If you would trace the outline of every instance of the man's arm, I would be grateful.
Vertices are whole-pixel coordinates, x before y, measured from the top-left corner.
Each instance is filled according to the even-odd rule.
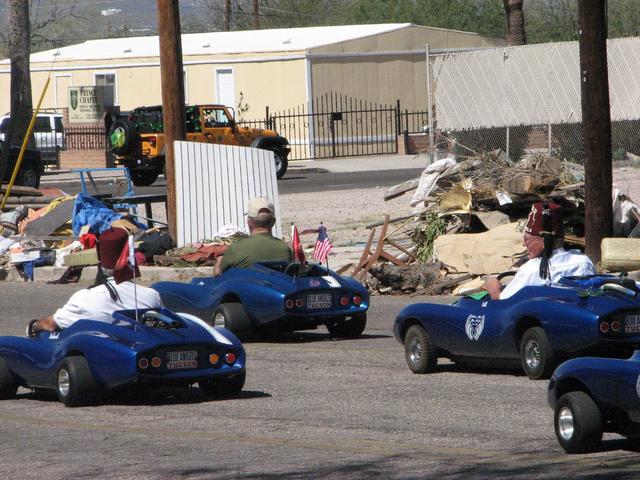
[[[214,264],[213,274],[214,276],[218,276],[222,274],[222,270],[221,265],[222,265],[223,255],[219,255],[216,259],[215,266]]]
[[[33,336],[42,331],[46,331],[53,332],[59,329],[54,319],[52,314],[48,316],[38,320],[32,320],[29,324],[27,331],[28,336]]]
[[[487,276],[485,279],[485,288],[490,295],[491,299],[496,300],[500,299],[500,295],[502,290],[502,285],[496,276]]]

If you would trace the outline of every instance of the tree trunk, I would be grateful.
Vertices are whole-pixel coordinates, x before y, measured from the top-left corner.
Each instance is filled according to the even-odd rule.
[[[11,172],[5,172],[10,149],[9,145],[21,145],[31,117],[33,108],[32,101],[32,94],[30,74],[30,35],[29,2],[21,0],[10,0],[10,22],[11,28],[9,44],[9,51],[11,67],[10,92],[10,107],[11,119],[5,137],[5,147],[0,158],[0,180]]]
[[[523,9],[523,0],[503,0],[503,3],[506,17],[507,31],[507,43],[509,46],[518,45],[526,45],[526,40],[525,23]]]
[[[607,32],[605,0],[579,0],[578,5],[579,24],[581,33],[579,39],[581,83],[582,127],[585,149],[585,231],[586,253],[595,264],[601,257],[600,245],[603,238],[611,236],[613,231],[612,190],[611,126],[606,42]]]

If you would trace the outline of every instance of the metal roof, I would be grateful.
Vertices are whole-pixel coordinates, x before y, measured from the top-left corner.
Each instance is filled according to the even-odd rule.
[[[258,30],[182,34],[182,48],[183,56],[201,55],[282,52],[300,51],[389,32],[413,26],[410,22],[398,24],[373,24]],[[159,43],[158,36],[115,38],[84,41],[83,43],[31,54],[31,62],[51,62],[54,58],[58,61],[120,59],[140,57],[159,57]]]

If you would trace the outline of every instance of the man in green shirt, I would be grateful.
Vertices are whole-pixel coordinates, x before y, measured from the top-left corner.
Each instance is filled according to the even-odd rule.
[[[274,208],[273,204],[267,197],[257,197],[250,200],[247,213],[248,217],[247,223],[250,231],[250,236],[232,244],[225,250],[224,255],[217,258],[213,274],[217,276],[231,268],[245,268],[257,262],[266,261],[292,261],[293,257],[292,251],[286,243],[272,236],[271,231],[275,223]]]

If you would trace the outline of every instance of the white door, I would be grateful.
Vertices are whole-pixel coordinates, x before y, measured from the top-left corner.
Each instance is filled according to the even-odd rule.
[[[55,82],[54,86],[55,90],[55,107],[58,109],[67,108],[69,107],[68,98],[68,90],[71,85],[72,87],[72,79],[71,75],[62,74],[58,74],[54,76]]]
[[[235,109],[236,105],[235,102],[235,96],[234,73],[232,69],[218,69],[216,72],[216,102]]]

